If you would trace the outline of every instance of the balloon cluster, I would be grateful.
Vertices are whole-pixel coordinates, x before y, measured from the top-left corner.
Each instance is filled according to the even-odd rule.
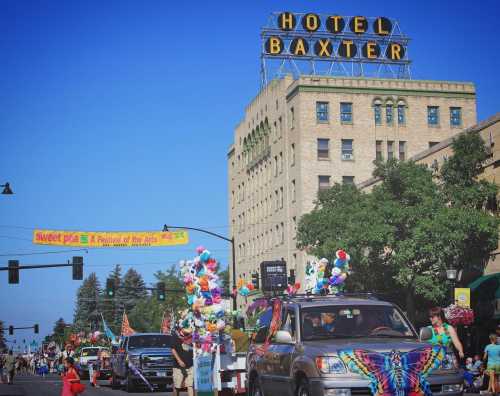
[[[251,283],[246,283],[244,279],[243,278],[239,278],[237,282],[237,293],[244,297],[248,296],[250,292],[254,290],[255,288],[253,284]]]
[[[202,247],[197,247],[198,256],[190,261],[181,262],[181,271],[186,291],[188,303],[191,309],[185,313],[180,321],[180,327],[184,334],[192,332],[192,339],[193,343],[200,344],[203,352],[211,352],[216,341],[220,331],[224,330],[226,325],[225,316],[225,312],[222,303],[222,290],[219,284],[219,278],[217,274],[218,267],[218,263],[211,255],[209,251]]]
[[[336,257],[332,267],[326,258],[322,258],[319,262],[308,262],[306,266],[306,279],[307,283],[306,290],[310,291],[314,294],[337,294],[343,292],[344,288],[344,283],[348,275],[350,269],[349,265],[350,257],[344,250],[337,250]]]

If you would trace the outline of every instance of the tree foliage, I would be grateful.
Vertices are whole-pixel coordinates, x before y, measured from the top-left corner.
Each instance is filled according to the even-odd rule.
[[[314,210],[301,218],[298,228],[298,247],[306,249],[312,255],[333,260],[336,249],[343,248],[351,254],[354,272],[348,281],[348,288],[359,291],[370,290],[385,294],[399,293],[399,303],[403,292],[407,296],[403,304],[413,318],[415,298],[433,304],[445,302],[447,294],[446,280],[442,274],[449,268],[470,271],[483,268],[489,257],[490,252],[496,248],[498,240],[498,219],[482,209],[496,194],[496,186],[477,179],[485,156],[484,144],[477,134],[465,134],[452,143],[456,154],[445,161],[439,180],[424,166],[409,162],[390,161],[377,164],[373,175],[381,180],[370,193],[364,193],[349,185],[335,185],[330,190],[320,193]],[[479,152],[470,154],[470,147]]]
[[[93,330],[98,323],[100,315],[99,304],[99,298],[101,290],[99,281],[95,273],[91,273],[83,282],[77,292],[77,297],[76,306],[74,314],[74,327],[76,331],[84,330],[88,331]]]
[[[4,323],[1,319],[0,321],[0,352],[5,350],[7,347],[5,337],[5,330]]]

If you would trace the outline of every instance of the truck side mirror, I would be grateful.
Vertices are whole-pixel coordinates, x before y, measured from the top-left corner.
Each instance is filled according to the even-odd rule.
[[[426,326],[421,328],[419,333],[419,337],[420,341],[424,342],[428,342],[432,337],[432,332],[430,327]]]
[[[275,341],[276,343],[289,344],[293,344],[295,343],[292,338],[291,334],[287,331],[282,330],[278,330],[275,336]]]

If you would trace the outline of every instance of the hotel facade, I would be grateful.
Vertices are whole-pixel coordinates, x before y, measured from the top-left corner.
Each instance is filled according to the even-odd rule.
[[[246,108],[242,119],[235,129],[233,142],[227,154],[228,166],[229,222],[235,242],[236,255],[236,276],[250,281],[250,274],[258,270],[262,261],[284,259],[289,269],[294,269],[298,280],[302,282],[308,256],[296,246],[296,228],[300,217],[312,210],[319,190],[329,188],[335,183],[360,183],[371,178],[375,160],[393,158],[404,160],[434,146],[476,123],[476,97],[474,84],[468,82],[305,76],[295,79],[287,76],[270,82]]]

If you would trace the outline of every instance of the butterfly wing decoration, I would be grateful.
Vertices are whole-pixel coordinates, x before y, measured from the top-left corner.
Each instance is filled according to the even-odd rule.
[[[403,353],[397,351],[393,351],[389,353],[381,353],[359,349],[353,350],[345,350],[339,351],[339,357],[351,371],[357,373],[370,380],[370,388],[374,396],[400,396],[404,395],[413,396],[432,396],[429,385],[425,379],[434,369],[440,366],[445,354],[443,348],[436,346],[434,347],[430,346]]]
[[[408,384],[409,389],[412,389],[412,393],[420,395],[431,396],[432,394],[431,390],[426,378],[432,371],[441,366],[442,361],[445,357],[445,348],[438,346],[429,346],[426,347],[410,351],[402,355],[402,366],[406,369],[403,374],[404,376],[404,382]]]

